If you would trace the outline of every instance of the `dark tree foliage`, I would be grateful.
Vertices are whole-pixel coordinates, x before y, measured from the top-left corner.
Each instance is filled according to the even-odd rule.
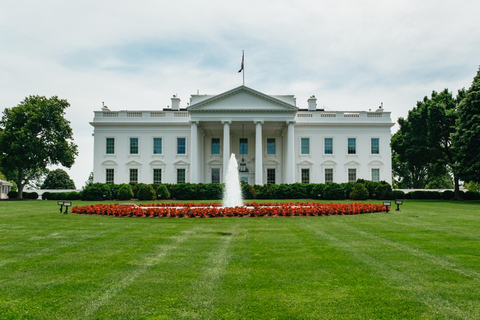
[[[67,172],[61,169],[55,169],[57,170],[50,171],[41,187],[43,189],[75,189],[75,186],[74,182],[69,176]]]
[[[425,188],[429,182],[434,180],[438,183],[444,181],[448,184],[448,179],[438,179],[452,173],[454,180],[454,185],[456,192],[456,198],[459,198],[459,183],[457,171],[457,156],[452,138],[456,131],[457,107],[465,95],[465,91],[461,89],[455,97],[446,89],[439,93],[433,91],[431,97],[424,97],[423,101],[417,102],[417,106],[409,111],[407,119],[399,118],[400,129],[392,138],[391,142],[392,150],[392,169],[395,177],[399,177],[397,183],[399,187],[410,188]]]
[[[22,198],[23,188],[40,171],[50,165],[62,165],[69,168],[73,165],[77,151],[77,147],[73,142],[73,135],[70,123],[64,118],[65,109],[70,106],[68,102],[55,96],[48,99],[42,96],[31,96],[24,99],[18,106],[5,109],[0,124],[0,166],[4,169],[17,173],[18,198]]]
[[[454,138],[455,143],[457,147],[457,153],[459,157],[458,166],[458,173],[461,179],[465,181],[469,181],[480,182],[480,67],[471,86],[466,92],[464,98],[458,107],[458,130]]]

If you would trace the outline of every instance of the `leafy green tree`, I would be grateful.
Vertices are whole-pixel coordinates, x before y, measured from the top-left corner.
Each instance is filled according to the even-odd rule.
[[[72,142],[73,136],[69,121],[64,118],[65,109],[70,106],[68,102],[55,96],[48,99],[42,96],[28,96],[18,106],[5,109],[0,123],[0,166],[10,171],[16,171],[17,176],[18,198],[22,198],[24,186],[40,171],[50,165],[62,165],[69,168],[73,165],[77,150],[77,146]]]
[[[459,157],[458,166],[458,173],[461,179],[468,181],[480,182],[480,67],[471,86],[466,92],[464,98],[458,107],[458,130],[454,138],[457,149],[457,153]]]
[[[455,97],[446,89],[439,93],[432,91],[431,98],[424,97],[423,101],[417,102],[417,106],[409,111],[407,119],[399,118],[400,130],[393,136],[391,141],[393,160],[392,170],[399,178],[396,184],[401,187],[414,188],[425,188],[428,183],[433,180],[437,181],[439,176],[444,177],[449,173],[453,174],[456,199],[459,199],[459,181],[457,171],[457,156],[453,142],[453,135],[456,131],[457,107],[465,95],[465,91],[461,89]]]
[[[67,172],[61,169],[55,169],[57,170],[50,171],[41,187],[43,189],[75,189],[75,186],[74,182],[69,176]]]

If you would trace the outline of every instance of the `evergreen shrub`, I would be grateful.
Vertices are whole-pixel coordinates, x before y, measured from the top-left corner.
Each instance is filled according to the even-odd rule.
[[[191,183],[181,183],[177,184],[175,189],[176,199],[183,200],[195,200],[196,198],[196,194],[195,185]]]
[[[118,200],[122,200],[123,201],[132,199],[134,195],[131,187],[130,184],[122,184],[119,189],[117,195]]]
[[[405,199],[405,193],[403,191],[399,190],[396,190],[392,191],[392,197],[395,199]]]
[[[138,185],[138,191],[137,198],[140,200],[154,200],[156,199],[156,195],[155,191],[151,185],[149,184],[142,184],[142,183]]]
[[[16,191],[9,191],[7,194],[8,198],[10,199],[17,198],[18,194],[18,192]]]
[[[442,199],[445,200],[451,200],[453,199],[455,195],[454,191],[448,190],[446,190],[442,192]]]
[[[323,189],[322,199],[329,200],[344,200],[345,198],[345,192],[341,185],[336,183],[326,183],[325,186],[324,191]]]
[[[368,198],[369,194],[369,192],[363,183],[362,183],[356,182],[358,183],[355,183],[352,190],[350,194],[350,198],[354,200],[365,200]]]
[[[93,183],[87,186],[86,186],[82,193],[81,200],[86,201],[96,201],[109,200],[111,199],[110,188],[109,184],[99,183]]]
[[[170,198],[170,194],[166,185],[162,184],[159,184],[156,190],[157,199],[161,199],[163,200],[168,199]]]
[[[255,190],[253,186],[242,180],[241,182],[242,196],[243,199],[255,199]]]
[[[462,197],[465,200],[475,200],[480,199],[479,194],[480,196],[480,193],[476,191],[466,191]]]

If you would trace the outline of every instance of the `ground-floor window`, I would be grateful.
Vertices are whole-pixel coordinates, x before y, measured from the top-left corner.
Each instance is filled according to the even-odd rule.
[[[351,183],[355,183],[357,179],[356,176],[356,169],[348,169],[348,182]]]
[[[372,177],[372,181],[376,181],[376,182],[380,181],[379,170],[378,168],[374,168],[376,169],[371,169]]]
[[[275,169],[267,169],[267,183],[270,183],[275,184]]]
[[[333,169],[331,168],[326,168],[325,171],[325,183],[329,183],[333,182]]]
[[[240,180],[246,182],[248,185],[248,177],[240,177]]]
[[[302,183],[310,183],[310,180],[309,169],[301,169],[301,179]]]
[[[106,183],[114,183],[114,169],[106,169]]]
[[[158,184],[160,184],[162,181],[162,169],[153,169],[153,183]]]
[[[186,178],[185,169],[177,169],[177,183],[185,183],[186,181],[185,176]]]
[[[131,169],[129,170],[130,172],[130,176],[129,174],[130,180],[128,181],[133,182],[137,183],[138,181],[138,169]]]
[[[212,168],[211,171],[211,182],[214,183],[220,183],[220,168]]]

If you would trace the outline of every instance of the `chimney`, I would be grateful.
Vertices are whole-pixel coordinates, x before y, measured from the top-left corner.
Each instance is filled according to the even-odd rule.
[[[180,100],[181,102],[180,98],[176,97],[176,95],[173,95],[172,99],[171,97],[171,104],[172,110],[174,110],[178,111],[180,106]]]
[[[317,100],[315,96],[313,95],[307,100],[308,104],[308,111],[315,111],[317,106],[316,100]]]

